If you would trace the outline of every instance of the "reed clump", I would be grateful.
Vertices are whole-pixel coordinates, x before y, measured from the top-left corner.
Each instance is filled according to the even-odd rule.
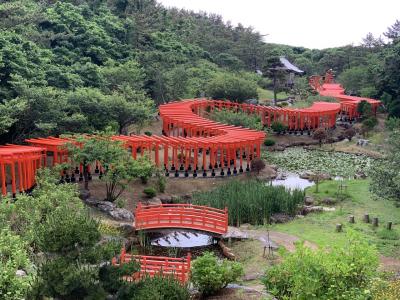
[[[244,223],[249,223],[253,225],[262,225],[268,223],[272,214],[279,213],[285,213],[292,216],[295,215],[299,205],[304,202],[304,192],[298,189],[291,190],[281,186],[275,186],[269,185],[264,182],[257,180],[240,181],[234,180],[211,191],[203,192],[195,192],[193,195],[193,204],[204,205],[222,209],[228,207],[229,221],[229,225],[238,226]]]

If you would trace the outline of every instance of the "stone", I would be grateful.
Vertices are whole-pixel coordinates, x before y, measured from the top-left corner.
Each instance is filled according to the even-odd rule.
[[[362,172],[359,172],[354,175],[354,179],[363,179],[367,178],[366,174]]]
[[[103,201],[97,205],[97,208],[102,211],[105,212],[109,212],[114,210],[117,209],[115,204],[111,202],[105,201]]]
[[[311,179],[314,175],[315,177],[315,173],[310,171],[306,171],[302,173],[299,176],[300,178],[305,179]]]
[[[162,204],[162,202],[160,198],[158,197],[154,197],[147,201],[147,203],[148,201],[150,205],[158,205]]]
[[[325,212],[329,212],[334,211],[337,209],[334,207],[322,207],[322,210]]]
[[[278,170],[278,166],[276,165],[268,165],[266,166],[276,171]]]
[[[336,200],[332,198],[328,197],[326,199],[325,197],[322,201],[323,204],[330,205],[334,205],[336,202]]]
[[[170,195],[159,195],[158,197],[160,200],[162,204],[170,204],[174,201],[172,201],[172,196]]]
[[[180,197],[176,195],[172,195],[171,198],[172,203],[177,203],[178,202]]]
[[[132,223],[121,223],[118,227],[118,228],[125,236],[134,235],[136,230]]]
[[[293,219],[289,215],[281,213],[275,213],[277,214],[273,214],[270,219],[272,223],[286,223]]]
[[[279,180],[283,180],[287,179],[287,174],[279,173],[278,173],[277,177],[274,179]]]
[[[15,275],[19,277],[23,277],[27,276],[27,273],[23,270],[17,270],[15,274]]]
[[[191,200],[192,199],[192,195],[190,194],[186,194],[182,197],[184,201],[185,200]]]
[[[134,219],[132,212],[122,208],[114,208],[114,209],[107,212],[111,217],[117,220],[122,220],[133,221]]]
[[[270,150],[277,151],[284,151],[285,149],[285,147],[281,145],[277,145],[271,148],[273,149]]]
[[[242,231],[236,227],[228,226],[228,232],[221,237],[225,239],[231,238],[240,239],[247,239],[249,238],[249,234],[245,232]]]
[[[359,146],[364,147],[362,146],[367,146],[369,144],[369,140],[362,139],[358,139],[357,144]]]
[[[309,196],[306,196],[304,200],[304,203],[307,205],[313,205],[315,201],[313,197]]]
[[[97,207],[100,204],[104,202],[105,201],[99,200],[93,197],[90,197],[85,200],[83,201],[88,205]]]
[[[304,205],[302,209],[302,213],[303,215],[307,215],[308,213],[321,212],[323,211],[323,207],[321,206],[308,206]]]
[[[81,190],[80,191],[79,197],[81,200],[85,200],[84,201],[88,199],[91,195],[90,191],[88,190],[83,189]]]
[[[244,223],[240,225],[240,228],[245,230],[250,229],[251,225],[248,223]]]

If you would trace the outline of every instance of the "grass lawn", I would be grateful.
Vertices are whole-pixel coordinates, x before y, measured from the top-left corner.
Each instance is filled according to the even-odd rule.
[[[268,90],[260,88],[257,89],[258,95],[258,99],[260,99],[260,102],[263,102],[263,100],[271,100],[274,98],[274,94],[272,90]],[[277,99],[285,99],[289,96],[284,92],[281,92],[277,94]]]
[[[295,235],[305,240],[315,243],[320,246],[325,246],[329,247],[334,245],[343,246],[346,240],[344,233],[335,233],[335,225],[342,222],[345,231],[351,228],[359,232],[368,240],[375,245],[382,255],[388,256],[396,258],[400,258],[400,228],[398,227],[400,220],[400,208],[396,208],[393,202],[382,200],[373,200],[368,189],[368,180],[351,180],[344,183],[347,185],[347,194],[351,197],[335,205],[337,211],[310,214],[303,218],[284,224],[278,224],[273,226],[273,230],[280,231]],[[339,181],[327,181],[319,184],[319,193],[315,193],[315,186],[308,189],[306,193],[318,200],[328,197],[335,198],[338,189]],[[371,224],[363,223],[362,218],[365,213],[369,213],[371,220],[374,216],[379,218],[379,228],[373,228]],[[387,221],[392,221],[394,229],[391,232],[385,229]],[[348,215],[354,215],[356,223],[352,224],[348,223]]]

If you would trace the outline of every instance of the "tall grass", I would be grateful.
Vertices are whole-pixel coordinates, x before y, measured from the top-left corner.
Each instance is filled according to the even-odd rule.
[[[298,205],[304,201],[304,192],[300,190],[289,190],[282,186],[272,186],[258,180],[251,180],[243,182],[234,180],[211,191],[205,192],[197,192],[193,194],[193,203],[196,204],[209,206],[222,209],[228,206],[229,222],[230,225],[238,226],[244,223],[249,223],[255,225],[261,225],[269,222],[271,215],[275,213],[285,213],[289,215],[295,215]]]

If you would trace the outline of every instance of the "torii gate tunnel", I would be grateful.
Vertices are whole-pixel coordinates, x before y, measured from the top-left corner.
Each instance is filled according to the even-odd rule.
[[[259,116],[264,126],[270,126],[274,122],[280,121],[287,126],[289,131],[296,132],[311,131],[321,127],[326,128],[331,128],[335,126],[339,112],[345,112],[351,118],[357,115],[356,110],[357,101],[365,98],[358,98],[354,100],[349,96],[343,95],[341,90],[332,92],[338,85],[320,85],[320,81],[315,77],[310,79],[310,84],[322,94],[326,93],[334,95],[341,103],[316,102],[309,108],[299,109],[235,103],[229,101],[198,99],[191,99],[160,105],[159,110],[163,123],[162,136],[137,135],[127,136],[119,135],[112,138],[122,142],[125,148],[129,150],[133,158],[146,155],[159,167],[164,167],[166,176],[173,172],[175,177],[181,177],[180,173],[184,171],[184,176],[188,178],[190,172],[193,177],[202,176],[216,176],[217,168],[220,176],[235,174],[250,170],[251,161],[261,155],[261,146],[266,136],[265,132],[223,124],[205,118],[208,112],[218,109],[224,109],[234,111],[240,111]],[[65,145],[72,141],[64,138],[49,137],[45,138],[26,139],[32,147],[12,145],[0,146],[0,179],[3,196],[10,192],[14,195],[31,189],[35,183],[34,177],[36,169],[42,166],[59,164],[69,160]],[[82,166],[77,166],[70,176],[66,174],[71,181],[75,182],[75,174],[79,174],[79,180],[82,180]],[[380,102],[372,99],[367,99],[373,106],[375,111]],[[95,171],[101,173],[102,167],[96,163]]]

